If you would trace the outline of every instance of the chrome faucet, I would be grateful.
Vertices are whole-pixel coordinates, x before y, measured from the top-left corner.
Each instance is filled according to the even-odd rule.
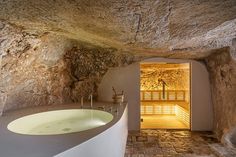
[[[83,110],[83,97],[81,97],[81,107]]]
[[[89,97],[91,103],[90,104],[91,110],[93,107],[93,94],[90,94]]]

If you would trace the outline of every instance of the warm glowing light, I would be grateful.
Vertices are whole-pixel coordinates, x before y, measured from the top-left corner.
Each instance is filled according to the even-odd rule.
[[[143,90],[162,90],[162,84],[159,80],[163,80],[166,84],[166,90],[189,90],[189,86],[190,82],[189,78],[190,72],[190,68],[189,64],[168,64],[144,63],[140,65],[141,73],[140,89]]]
[[[140,87],[141,110],[142,118],[147,118],[150,126],[155,126],[156,123],[160,124],[160,128],[164,128],[165,124],[168,123],[174,124],[176,122],[177,129],[181,122],[184,125],[180,128],[189,128],[190,124],[190,106],[189,102],[190,98],[190,67],[189,63],[179,64],[175,64],[161,63],[163,64],[155,63],[141,63],[140,68],[141,72]],[[157,123],[149,116],[152,116],[159,120]],[[175,122],[169,120],[173,120],[173,117],[175,117]],[[162,118],[164,122],[159,122]],[[144,125],[145,121],[141,123]],[[160,118],[157,117],[159,114]],[[146,126],[148,125],[146,121]]]
[[[183,108],[178,105],[175,105],[175,114],[178,118],[180,120],[184,123],[189,127],[190,120],[190,116],[187,110]]]

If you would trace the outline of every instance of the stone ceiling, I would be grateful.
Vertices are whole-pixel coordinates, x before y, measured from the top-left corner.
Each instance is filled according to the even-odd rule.
[[[0,3],[0,20],[8,22],[23,29],[26,33],[37,34],[51,33],[65,36],[68,38],[107,48],[114,48],[120,51],[134,52],[135,53],[177,58],[201,58],[206,56],[220,48],[232,46],[232,39],[236,38],[236,1],[234,0],[148,0],[38,0],[2,0]]]

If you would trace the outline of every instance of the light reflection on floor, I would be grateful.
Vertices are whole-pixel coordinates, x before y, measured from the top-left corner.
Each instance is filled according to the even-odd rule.
[[[188,126],[184,124],[184,123],[179,120],[178,119],[175,115],[142,115],[141,117],[143,120],[143,122],[141,122],[141,128],[144,129],[156,128],[161,129],[188,129]]]

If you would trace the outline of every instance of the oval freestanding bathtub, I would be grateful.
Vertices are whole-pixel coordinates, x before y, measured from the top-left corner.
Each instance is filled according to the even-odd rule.
[[[44,112],[39,113],[26,116],[20,118],[15,120],[8,124],[7,129],[15,133],[23,134],[28,135],[54,135],[70,133],[78,132],[83,131],[101,126],[102,126],[108,123],[113,120],[113,115],[107,112],[97,110],[83,109],[69,109],[65,110],[60,110]]]

